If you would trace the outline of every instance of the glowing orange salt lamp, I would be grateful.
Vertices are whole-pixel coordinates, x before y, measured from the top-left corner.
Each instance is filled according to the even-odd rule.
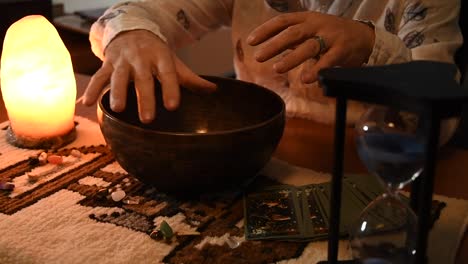
[[[70,55],[54,26],[45,17],[38,15],[31,15],[23,18],[11,25],[6,34],[3,45],[3,52],[1,58],[1,88],[10,123],[8,141],[14,145],[27,148],[56,148],[72,141],[76,136],[74,121],[74,117],[76,94],[76,84]]]

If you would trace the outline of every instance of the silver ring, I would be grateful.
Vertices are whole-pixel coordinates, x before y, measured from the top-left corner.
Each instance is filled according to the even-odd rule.
[[[316,35],[311,38],[315,40],[319,43],[319,50],[317,54],[317,56],[319,56],[325,52],[327,48],[327,46],[325,40],[320,36]]]

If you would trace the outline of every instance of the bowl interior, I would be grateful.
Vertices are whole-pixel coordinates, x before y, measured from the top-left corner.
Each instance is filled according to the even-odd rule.
[[[157,132],[166,133],[195,134],[204,134],[223,133],[252,128],[260,126],[284,112],[284,103],[278,95],[267,89],[254,84],[220,77],[203,76],[208,80],[217,84],[218,88],[215,92],[207,93],[193,92],[186,88],[181,88],[181,102],[179,108],[174,111],[169,111],[164,108],[159,83],[156,83],[156,118],[151,124],[143,124],[139,121],[136,94],[132,83],[128,89],[127,106],[123,112],[118,113],[111,111],[109,103],[109,90],[104,93],[100,102],[102,110],[110,117],[127,125]]]

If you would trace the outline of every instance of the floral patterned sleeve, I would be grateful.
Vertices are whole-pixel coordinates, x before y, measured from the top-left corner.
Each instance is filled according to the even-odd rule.
[[[229,26],[231,21],[233,0],[186,0],[182,1],[166,0],[141,0],[132,2],[123,2],[115,5],[110,8],[92,25],[90,33],[90,39],[92,51],[100,58],[103,59],[103,54],[106,47],[113,38],[122,32],[131,30],[142,29],[152,32],[168,43],[171,47],[176,48],[199,39],[204,33],[222,26]]]
[[[406,3],[397,11],[387,8],[382,27],[376,27],[376,38],[373,52],[370,57],[368,65],[381,65],[385,64],[406,62],[412,60],[432,60],[453,63],[456,50],[462,45],[463,39],[458,24],[460,5],[460,0],[413,0],[402,2]]]
[[[463,44],[463,38],[458,24],[460,5],[460,0],[413,0],[405,2],[398,14],[390,9],[386,10],[383,27],[376,27],[376,38],[373,52],[370,57],[368,65],[380,65],[394,63],[401,63],[413,60],[429,60],[454,63],[454,57],[456,50]],[[455,132],[459,122],[458,118],[451,118],[442,122],[440,134],[440,140],[441,144],[445,144]]]

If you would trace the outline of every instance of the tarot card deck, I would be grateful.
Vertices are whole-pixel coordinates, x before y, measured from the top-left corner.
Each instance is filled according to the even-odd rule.
[[[326,239],[328,235],[328,226],[330,214],[330,182],[307,185],[298,187],[287,185],[278,185],[254,190],[246,193],[244,197],[245,219],[245,234],[247,240],[268,239],[291,240],[303,240],[308,241]],[[340,233],[344,236],[366,206],[379,195],[383,193],[384,189],[376,179],[369,175],[350,175],[343,178]]]

